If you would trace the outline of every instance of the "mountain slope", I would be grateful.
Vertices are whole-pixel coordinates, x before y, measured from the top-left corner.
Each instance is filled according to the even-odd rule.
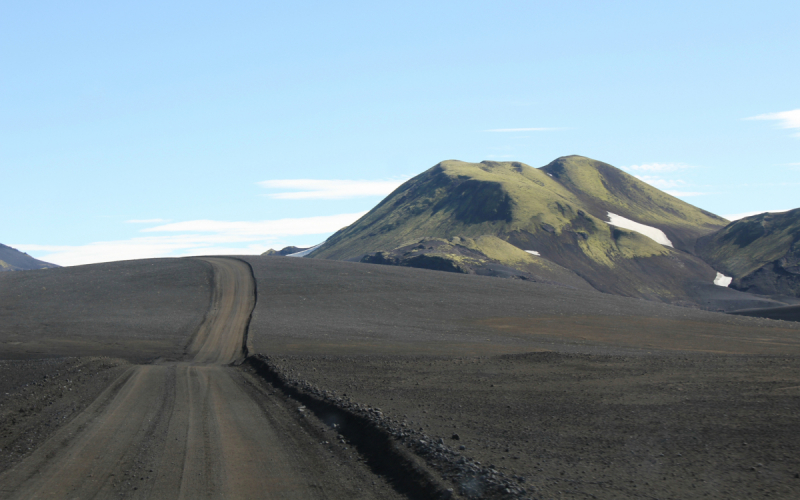
[[[6,245],[0,244],[0,271],[32,270],[37,269],[55,268],[60,266],[53,264],[38,260],[26,254]]]
[[[562,158],[539,170],[518,162],[484,162],[477,164],[451,160],[442,162],[403,184],[357,222],[333,235],[309,256],[316,258],[343,260],[360,260],[368,253],[392,250],[416,243],[425,238],[478,238],[484,235],[495,236],[522,250],[537,251],[543,258],[572,271],[601,291],[678,303],[694,303],[688,289],[699,283],[711,283],[717,273],[691,253],[697,238],[721,228],[726,221],[666,194],[609,165],[582,157],[572,156]],[[642,234],[607,224],[608,212],[657,228],[674,240],[676,248],[665,246]]]
[[[782,213],[766,213],[741,219],[730,224],[721,230],[698,240],[698,253],[717,270],[733,278],[731,287],[740,290],[765,295],[785,295],[800,297],[800,208]]]
[[[586,290],[594,289],[591,285],[573,272],[541,257],[524,251],[494,236],[484,235],[474,239],[470,238],[454,237],[447,240],[439,238],[424,238],[413,244],[397,248],[391,251],[382,251],[368,254],[360,260],[365,263],[385,264],[471,274],[528,280]]]
[[[580,156],[568,156],[557,159],[541,169],[555,179],[580,200],[585,207],[595,214],[610,212],[662,230],[677,249],[693,253],[696,240],[700,237],[716,230],[727,224],[727,220],[691,205],[651,186],[608,164]]]

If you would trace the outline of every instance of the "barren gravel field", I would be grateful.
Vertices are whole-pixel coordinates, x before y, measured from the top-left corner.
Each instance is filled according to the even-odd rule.
[[[555,498],[800,498],[800,436],[796,431],[800,409],[800,330],[798,323],[732,316],[523,282],[376,266],[268,258],[250,260],[260,286],[249,339],[257,352],[268,354],[267,364],[297,391],[368,417],[417,454],[462,495]]]
[[[800,435],[796,431],[800,404],[800,323],[720,314],[526,282],[375,265],[276,257],[242,257],[246,262],[223,258],[136,261],[43,271],[6,273],[0,277],[0,497],[5,498],[756,498],[800,498]]]
[[[120,357],[133,362],[149,362],[159,357],[179,359],[183,354],[189,339],[201,324],[210,302],[212,272],[210,264],[194,259],[153,259],[144,261],[130,261],[33,271],[0,273],[0,358],[5,359],[25,359],[43,357],[97,355]]]

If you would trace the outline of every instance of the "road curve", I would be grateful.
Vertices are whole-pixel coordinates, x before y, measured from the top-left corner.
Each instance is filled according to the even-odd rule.
[[[243,360],[245,356],[244,348],[245,336],[249,318],[255,304],[255,286],[249,265],[239,260],[224,258],[202,258],[213,266],[214,270],[213,278],[214,282],[213,294],[210,308],[205,320],[199,328],[190,346],[190,352],[195,363],[214,364],[228,364]]]
[[[84,412],[63,427],[24,461],[0,476],[0,498],[187,498],[314,498],[331,496],[315,485],[309,470],[319,469],[319,460],[298,444],[296,425],[285,408],[253,397],[253,389],[246,389],[241,371],[227,365],[243,358],[244,334],[254,302],[254,286],[249,266],[238,260],[222,258],[206,258],[214,269],[214,292],[210,310],[190,346],[190,359],[183,362],[132,367],[111,385]]]

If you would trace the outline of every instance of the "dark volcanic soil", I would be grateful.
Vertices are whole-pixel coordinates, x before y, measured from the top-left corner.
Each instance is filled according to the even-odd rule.
[[[798,498],[800,492],[800,434],[796,430],[800,404],[800,323],[727,315],[539,284],[413,269],[293,258],[250,257],[258,293],[247,341],[249,354],[266,354],[282,378],[344,409],[377,416],[402,449],[418,455],[457,496],[488,494],[487,476],[512,489],[491,490],[492,498]],[[184,408],[170,388],[201,383],[197,393],[231,419],[250,414],[229,403],[233,394],[272,422],[257,425],[256,434],[275,428],[277,441],[286,445],[288,462],[302,470],[319,496],[380,498],[394,495],[388,481],[370,472],[372,457],[360,456],[350,442],[355,435],[342,436],[319,420],[291,394],[256,377],[257,365],[239,368],[168,362],[170,357],[189,359],[188,341],[204,319],[211,297],[211,268],[201,261],[164,259],[0,275],[0,360],[0,449],[0,471],[30,456],[61,420],[69,421],[123,371],[138,373],[156,398],[131,400],[131,411],[142,413],[138,426],[155,429],[148,441],[180,456],[185,446],[164,446],[173,427],[166,411],[151,422],[147,408]],[[162,473],[151,473],[137,454],[130,451],[113,487],[143,497],[173,483]],[[235,436],[252,435],[251,425],[226,427],[219,416],[206,421]],[[96,353],[127,359],[94,358],[38,359],[58,355],[87,355]],[[205,416],[197,410],[175,412],[175,423]],[[225,454],[242,448],[224,439],[215,445]],[[129,368],[128,361],[160,359],[156,364]],[[134,490],[133,474],[141,474],[143,489]],[[223,473],[209,470],[204,482]]]
[[[376,408],[402,432],[418,431],[405,439],[442,440],[449,449],[515,481],[532,498],[794,498],[800,495],[800,435],[795,430],[800,401],[800,329],[796,323],[732,316],[607,295],[483,277],[325,261],[249,259],[258,281],[259,299],[250,329],[253,350],[270,355],[286,379],[328,391],[344,403]],[[456,493],[480,492],[480,480],[446,471]]]
[[[760,317],[788,321],[800,322],[800,305],[796,305],[794,306],[781,307],[765,309],[754,309],[735,311],[732,314],[755,317]]]
[[[83,410],[113,381],[130,365],[124,360],[109,358],[49,358],[32,360],[0,360],[0,473],[18,462],[41,444],[62,425],[70,421]]]
[[[120,357],[133,362],[146,362],[158,357],[177,358],[182,355],[187,342],[203,320],[211,297],[211,268],[207,263],[194,259],[151,259],[43,270],[0,273],[0,359],[23,359],[35,357],[76,356],[105,356]]]
[[[753,354],[800,353],[800,324],[722,314],[587,291],[496,278],[387,266],[295,258],[245,257],[252,266],[258,283],[258,300],[251,324],[249,341],[253,352],[268,354],[398,354],[479,355],[528,352],[534,350],[558,350],[562,352],[617,354],[645,349],[693,350]]]
[[[294,377],[357,402],[380,409],[387,419],[397,419],[396,428],[419,430],[435,443],[440,437],[451,450],[519,481],[532,498],[796,498],[800,497],[800,439],[797,432],[797,416],[800,411],[800,364],[796,357],[683,355],[633,356],[628,357],[543,353],[483,357],[342,356],[282,357],[279,361]],[[456,491],[471,486],[465,475],[451,478]]]

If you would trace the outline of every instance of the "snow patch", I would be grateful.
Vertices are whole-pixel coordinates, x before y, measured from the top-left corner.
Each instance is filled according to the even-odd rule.
[[[732,277],[730,277],[726,276],[719,272],[717,272],[717,274],[714,280],[714,284],[720,286],[724,287],[728,287],[732,281]]]
[[[656,228],[642,224],[636,222],[610,212],[608,212],[609,221],[606,223],[622,228],[637,232],[652,239],[656,242],[665,246],[673,247],[673,245],[664,232]]]
[[[321,243],[302,251],[291,254],[287,254],[286,257],[304,257],[313,251],[317,248],[323,244]]]
[[[526,252],[533,255],[540,256],[540,252],[532,250],[525,250],[525,252]]]

